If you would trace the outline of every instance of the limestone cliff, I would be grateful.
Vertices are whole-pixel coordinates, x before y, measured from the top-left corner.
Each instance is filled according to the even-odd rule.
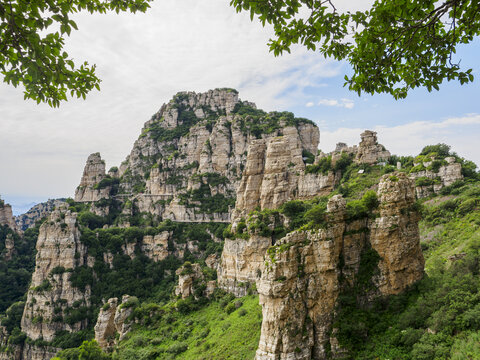
[[[433,194],[438,194],[442,188],[449,186],[458,181],[463,179],[461,163],[457,162],[455,157],[449,156],[444,159],[441,163],[441,165],[436,168],[432,165],[439,161],[434,158],[428,159],[428,161],[423,161],[414,164],[416,168],[420,168],[419,171],[415,171],[410,174],[413,179],[416,179],[417,185],[415,190],[418,198],[428,197]]]
[[[328,222],[326,228],[315,231],[294,231],[278,241],[269,251],[257,286],[263,311],[262,331],[256,359],[326,359],[327,344],[336,340],[330,337],[332,322],[337,299],[340,292],[354,283],[361,264],[361,258],[369,251],[374,251],[379,257],[377,272],[372,279],[376,286],[366,300],[370,300],[377,296],[397,294],[423,277],[424,260],[419,244],[418,215],[413,205],[415,201],[413,182],[404,174],[384,175],[379,184],[378,196],[380,200],[379,217],[374,220],[363,220],[347,221],[345,201],[338,194],[329,200],[327,214]]]
[[[335,177],[332,172],[327,175],[319,174],[305,174],[306,166],[304,162],[302,152],[318,148],[319,132],[317,127],[311,126],[309,131],[310,137],[305,137],[300,129],[293,127],[284,128],[281,136],[267,139],[255,140],[250,143],[244,173],[237,191],[236,213],[235,218],[244,216],[257,207],[261,209],[276,208],[288,200],[309,198],[331,192],[335,184]]]
[[[54,338],[55,332],[60,330],[75,331],[82,329],[85,325],[84,321],[76,322],[73,316],[71,321],[67,318],[75,308],[88,306],[90,291],[88,286],[84,292],[72,286],[70,282],[71,271],[76,267],[84,264],[86,255],[86,246],[80,242],[80,232],[77,226],[77,215],[69,211],[65,213],[55,210],[41,227],[36,246],[37,252],[35,270],[33,274],[21,323],[22,331],[32,340],[42,339],[49,342]]]
[[[4,225],[9,226],[12,230],[17,231],[17,227],[13,216],[11,205],[5,203],[4,200],[0,199],[0,225]]]
[[[100,310],[94,330],[95,330],[95,338],[101,347],[105,349],[113,346],[118,341],[122,340],[129,331],[131,324],[126,321],[132,312],[131,306],[134,299],[128,295],[124,295],[120,304],[118,302],[118,298],[110,298]]]
[[[263,309],[263,321],[257,359],[326,359],[328,345],[330,341],[336,352],[340,351],[332,332],[332,323],[339,293],[354,285],[364,257],[372,253],[378,256],[377,271],[369,275],[369,280],[374,286],[364,294],[364,302],[383,296],[399,293],[422,277],[424,262],[419,243],[418,214],[415,208],[414,182],[403,173],[386,174],[381,178],[377,193],[379,204],[374,216],[359,218],[347,213],[346,202],[339,194],[328,200],[325,225],[316,230],[294,230],[276,241],[272,236],[261,236],[251,224],[255,215],[250,215],[245,224],[243,218],[232,225],[248,229],[233,239],[226,239],[218,274],[219,286],[237,296],[245,295],[250,284],[256,283]],[[247,194],[254,200],[253,204],[262,210],[264,204],[277,207],[293,197],[275,196],[278,192],[274,186],[261,190],[263,182],[256,181]],[[286,226],[287,219],[281,216],[274,220],[270,219],[266,222],[271,234],[279,226]],[[244,177],[254,174],[249,169],[249,155]],[[237,206],[250,206],[247,202],[237,201]],[[247,192],[239,192],[239,198]]]
[[[101,181],[106,178],[105,163],[101,158],[100,153],[93,153],[88,157],[80,183],[75,192],[75,201],[80,202],[90,202],[97,201],[103,198],[109,198],[110,186],[101,186]]]

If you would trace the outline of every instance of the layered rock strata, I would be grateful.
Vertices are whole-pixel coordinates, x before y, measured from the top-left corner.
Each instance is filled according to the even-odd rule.
[[[378,296],[397,294],[423,277],[424,261],[419,242],[418,220],[419,216],[414,207],[415,198],[413,182],[404,174],[398,173],[392,175],[384,175],[380,181],[378,195],[380,201],[379,217],[374,220],[358,220],[347,223],[345,215],[345,201],[338,194],[329,200],[327,211],[328,224],[326,228],[315,231],[294,231],[278,241],[271,256],[266,256],[261,278],[256,282],[263,310],[262,330],[256,360],[277,359],[326,359],[327,344],[336,340],[330,338],[331,326],[337,299],[341,289],[353,285],[363,254],[371,249],[379,255],[378,272],[373,276],[372,280],[376,287],[372,294],[366,296],[368,301]]]
[[[80,183],[75,192],[75,201],[80,202],[92,202],[100,200],[100,199],[109,197],[110,187],[108,186],[103,187],[99,186],[101,181],[106,177],[105,167],[105,163],[101,158],[100,153],[93,153],[88,157]]]
[[[245,216],[257,207],[261,209],[276,208],[285,202],[292,199],[305,199],[331,192],[335,184],[336,178],[332,172],[327,175],[319,174],[305,174],[306,167],[302,155],[304,150],[318,148],[319,134],[318,128],[311,127],[310,135],[305,142],[305,137],[300,130],[294,127],[285,127],[282,135],[274,138],[254,140],[249,145],[244,174],[237,191],[236,211],[235,218]]]
[[[438,194],[442,188],[449,186],[458,181],[463,179],[462,171],[462,167],[460,163],[457,163],[455,157],[446,157],[444,165],[440,166],[436,172],[433,170],[427,170],[435,159],[421,164],[415,163],[414,166],[423,165],[425,170],[414,172],[410,174],[413,179],[424,179],[423,183],[427,183],[425,185],[420,182],[416,188],[416,194],[418,198],[422,198],[427,197],[433,194]]]
[[[382,160],[385,161],[391,156],[390,152],[385,149],[385,147],[377,142],[377,133],[369,130],[365,130],[361,135],[361,141],[358,147],[355,158],[355,163],[374,164]]]
[[[70,271],[76,267],[83,265],[86,261],[86,248],[80,241],[80,232],[77,226],[77,215],[69,211],[65,213],[55,210],[40,228],[36,249],[37,250],[35,270],[33,274],[21,323],[22,331],[32,340],[42,339],[46,341],[53,340],[55,333],[60,330],[75,331],[82,330],[86,325],[83,321],[71,324],[64,321],[64,317],[68,315],[68,310],[74,306],[89,306],[90,289],[87,287],[83,292],[70,284]]]

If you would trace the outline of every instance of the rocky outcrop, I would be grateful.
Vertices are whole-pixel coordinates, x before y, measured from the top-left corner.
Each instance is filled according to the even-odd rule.
[[[257,207],[261,209],[276,208],[288,200],[300,198],[301,199],[309,198],[331,192],[335,184],[335,177],[333,173],[327,175],[317,174],[305,174],[305,165],[302,155],[303,151],[318,147],[319,132],[317,127],[310,125],[309,130],[310,137],[305,136],[297,127],[287,127],[282,130],[283,135],[268,139],[253,140],[249,146],[244,173],[237,191],[236,212],[235,218],[244,216]],[[303,132],[306,132],[307,125],[303,126]]]
[[[101,158],[100,153],[93,153],[88,157],[80,183],[75,192],[75,201],[80,202],[90,202],[97,201],[103,198],[109,198],[110,186],[102,186],[101,181],[106,178],[105,167],[105,163]]]
[[[272,244],[272,239],[256,235],[252,235],[247,239],[235,238],[237,239],[225,239],[224,247],[222,253],[221,260],[217,271],[219,287],[238,297],[247,295],[248,288],[260,278],[264,261],[265,254],[267,250]]]
[[[456,162],[456,157],[446,157],[442,162],[443,164],[435,171],[431,166],[435,159],[430,159],[421,163],[414,163],[415,167],[422,167],[422,170],[410,173],[411,178],[416,179],[417,185],[415,190],[417,198],[423,198],[434,194],[438,194],[442,188],[449,186],[456,182],[456,181],[463,180],[462,169],[461,163]]]
[[[198,286],[200,282],[204,281],[204,276],[201,269],[200,265],[196,263],[192,264],[188,262],[178,269],[177,268],[176,274],[178,277],[178,284],[175,289],[175,295],[179,296],[183,299],[195,295],[195,291]]]
[[[168,240],[172,233],[165,231],[155,235],[148,235],[144,236],[141,246],[142,251],[146,256],[155,261],[159,261],[165,259],[169,255],[168,246]]]
[[[121,304],[118,304],[118,298],[110,298],[100,310],[94,330],[95,332],[95,339],[101,348],[106,349],[116,344],[117,340],[121,341],[130,330],[130,322],[127,321],[128,317],[132,314],[133,309],[130,305],[134,302],[134,297],[127,295],[123,295]]]
[[[111,346],[113,346],[117,330],[114,321],[117,308],[118,298],[110,298],[100,310],[95,327],[94,326],[95,336],[95,340],[98,342],[99,346],[105,349]]]
[[[20,230],[24,231],[29,228],[34,226],[37,221],[47,216],[56,208],[61,206],[65,203],[65,199],[49,199],[49,201],[38,204],[34,206],[24,214],[15,217],[15,221],[17,225]]]
[[[241,101],[236,91],[231,89],[216,89],[203,94],[189,93],[179,93],[146,123],[130,154],[120,167],[120,192],[126,194],[140,212],[147,212],[163,218],[181,222],[230,222],[235,200],[235,195],[240,183],[245,165],[249,144],[255,141],[266,141],[281,137],[288,139],[295,158],[294,162],[302,163],[302,150],[315,153],[318,143],[319,132],[317,127],[305,119],[295,119],[291,113],[273,113],[269,114],[257,109],[253,103]],[[281,141],[278,145],[273,143],[268,151],[275,151],[275,146],[280,147],[284,145]],[[280,182],[279,176],[271,175],[271,182]],[[215,202],[208,202],[203,199],[215,197]],[[264,186],[268,186],[267,178]]]
[[[381,160],[385,161],[391,156],[390,152],[386,150],[384,146],[380,144],[378,144],[377,139],[376,132],[368,130],[365,130],[361,135],[361,141],[358,147],[355,159],[355,163],[374,164]]]
[[[0,199],[0,225],[9,226],[12,230],[17,231],[17,227],[13,216],[11,205],[5,203],[4,200]]]
[[[379,182],[378,195],[380,202],[380,215],[370,226],[370,244],[380,257],[379,263],[380,275],[374,279],[376,287],[382,295],[398,294],[423,276],[424,260],[419,241],[420,237],[418,223],[421,217],[415,207],[415,193],[413,183],[404,173],[397,173],[393,175],[384,175]]]
[[[84,264],[86,256],[86,246],[80,242],[80,232],[77,226],[77,215],[67,210],[65,214],[59,210],[55,210],[41,227],[36,246],[37,253],[35,270],[33,274],[21,323],[22,331],[32,340],[42,339],[50,342],[54,337],[55,332],[60,330],[75,331],[81,330],[86,325],[83,321],[70,324],[64,321],[64,317],[68,315],[68,311],[74,306],[89,306],[90,289],[87,287],[84,292],[71,285],[70,280],[71,271],[76,267]]]
[[[256,359],[326,359],[327,355],[326,350],[329,342],[337,343],[335,338],[330,339],[337,298],[342,290],[354,284],[356,275],[360,270],[361,259],[364,254],[373,251],[379,255],[378,270],[371,279],[377,288],[370,294],[365,294],[367,301],[379,296],[397,294],[423,277],[424,262],[419,242],[418,222],[419,217],[413,205],[415,201],[413,182],[404,174],[383,175],[379,185],[378,196],[380,201],[379,216],[374,221],[363,219],[348,222],[345,216],[345,202],[339,194],[330,199],[327,208],[328,226],[317,231],[295,231],[280,240],[270,249],[257,286],[263,311],[262,331]]]
[[[256,358],[260,360],[273,359],[326,359],[328,344],[332,343],[337,353],[342,352],[331,330],[339,293],[355,285],[357,275],[361,269],[362,258],[374,254],[379,258],[376,272],[370,274],[372,284],[377,285],[364,294],[364,303],[381,296],[397,294],[422,277],[424,262],[419,243],[418,221],[419,216],[415,208],[414,182],[402,173],[392,173],[382,177],[378,189],[379,206],[374,221],[366,217],[358,219],[347,217],[345,200],[339,195],[334,196],[328,201],[326,217],[327,225],[319,230],[296,230],[275,241],[269,237],[261,237],[249,230],[247,238],[226,239],[218,274],[219,286],[237,296],[246,295],[248,283],[256,283],[263,311],[262,331]],[[261,196],[261,191],[256,191],[257,196]],[[267,195],[266,200],[275,198]],[[283,204],[280,199],[276,206]]]

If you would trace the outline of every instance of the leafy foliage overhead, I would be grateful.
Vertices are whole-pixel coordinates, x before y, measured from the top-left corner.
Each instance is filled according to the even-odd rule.
[[[71,18],[72,14],[85,10],[91,13],[105,13],[109,11],[130,11],[134,13],[138,11],[145,12],[149,6],[150,0],[73,0],[69,1],[51,0],[0,0],[0,72],[4,77],[4,81],[16,87],[21,84],[25,87],[24,95],[25,99],[29,98],[41,102],[47,102],[50,106],[57,107],[61,100],[66,100],[69,92],[71,96],[84,97],[91,90],[95,88],[99,89],[100,82],[95,73],[95,66],[90,66],[86,61],[78,67],[64,50],[65,37],[71,34],[72,29],[77,30],[77,25]]]
[[[292,0],[231,0],[231,4],[239,12],[243,10],[250,11],[251,18],[257,15],[263,26],[267,23],[274,25],[275,37],[269,41],[270,49],[278,56],[285,51],[290,52],[291,44],[301,44],[312,50],[317,50],[326,57],[349,61],[353,68],[352,77],[345,76],[345,85],[358,93],[389,93],[397,99],[406,97],[409,90],[418,87],[425,87],[430,91],[438,88],[444,80],[458,80],[462,84],[473,81],[472,69],[460,70],[460,64],[452,59],[458,45],[470,43],[480,32],[480,4],[478,0],[427,0],[423,1],[395,0],[375,1],[370,10],[351,12],[339,12],[335,6],[334,1]]]

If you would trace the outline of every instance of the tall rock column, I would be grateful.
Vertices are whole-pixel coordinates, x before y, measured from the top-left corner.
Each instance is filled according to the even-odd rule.
[[[76,214],[69,211],[65,213],[55,210],[40,228],[39,234],[36,246],[37,253],[35,270],[32,276],[31,286],[27,294],[27,299],[21,323],[22,331],[26,333],[29,338],[35,340],[42,338],[47,341],[53,340],[55,332],[59,330],[78,331],[86,325],[81,322],[68,324],[64,319],[67,309],[73,307],[74,303],[78,306],[89,306],[90,289],[87,287],[84,292],[72,286],[70,282],[71,271],[76,267],[83,265],[86,252],[86,248],[80,241],[80,232],[76,224],[77,218]]]
[[[9,204],[5,204],[4,200],[0,199],[0,225],[4,225],[9,226],[12,230],[17,231],[17,227],[14,219],[11,206]]]
[[[102,180],[106,177],[105,168],[105,163],[101,158],[100,153],[93,153],[88,157],[80,183],[75,192],[75,201],[80,202],[91,202],[100,200],[102,198],[109,198],[110,186],[102,187],[98,186]]]
[[[329,200],[327,213],[331,226],[317,231],[295,231],[280,240],[267,256],[261,278],[257,283],[263,314],[263,319],[259,347],[256,354],[256,360],[305,359],[323,359],[327,355],[325,346],[329,339],[328,335],[333,317],[333,312],[339,291],[339,260],[342,253],[345,209],[345,200],[338,195]]]
[[[424,271],[424,260],[420,245],[418,223],[420,216],[415,207],[415,182],[403,173],[385,174],[379,182],[378,195],[380,202],[380,215],[371,226],[370,242],[372,247],[380,256],[379,264],[380,274],[374,281],[382,295],[398,294],[410,285],[422,278]]]

